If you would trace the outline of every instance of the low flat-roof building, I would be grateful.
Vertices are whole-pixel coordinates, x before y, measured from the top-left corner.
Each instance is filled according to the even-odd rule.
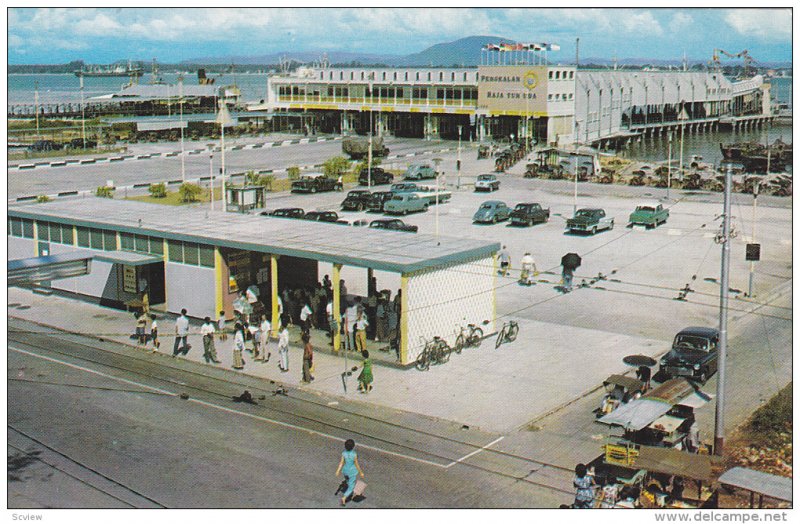
[[[61,201],[10,208],[8,212],[8,233],[9,259],[77,252],[94,254],[91,274],[49,284],[53,288],[96,298],[108,305],[120,307],[136,299],[147,289],[150,305],[162,304],[166,311],[176,313],[185,307],[193,317],[215,316],[220,310],[233,317],[233,303],[249,286],[257,286],[274,322],[278,322],[278,289],[312,286],[319,281],[318,262],[333,264],[333,283],[338,282],[341,266],[352,266],[389,272],[401,275],[400,352],[402,364],[413,362],[423,345],[420,340],[440,336],[452,340],[455,324],[488,322],[491,330],[495,314],[495,255],[500,245],[479,240],[407,233],[298,220],[208,211],[197,207],[176,207],[111,199],[91,198],[80,201]],[[334,285],[334,310],[347,298],[339,296],[338,285]]]

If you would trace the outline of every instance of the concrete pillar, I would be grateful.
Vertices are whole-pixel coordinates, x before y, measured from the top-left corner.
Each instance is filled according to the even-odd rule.
[[[35,257],[40,257],[39,246],[39,240],[38,229],[39,221],[34,219],[33,224],[33,230],[34,252]],[[77,247],[77,240],[75,244]]]
[[[341,327],[339,324],[341,320],[340,309],[341,300],[340,291],[340,274],[342,266],[341,264],[333,264],[332,277],[333,291],[332,314],[335,321],[333,343],[333,351],[338,352],[341,345]]]
[[[278,290],[278,263],[279,255],[270,254],[270,273],[271,295],[271,320],[273,331],[273,333],[277,333],[281,321],[280,317],[278,299],[279,295]]]
[[[214,260],[215,282],[215,313],[217,313],[224,310],[223,296],[225,283],[223,279],[223,275],[224,261],[219,248],[220,247],[214,246]]]
[[[408,276],[405,274],[401,274],[401,295],[400,328],[400,360],[403,365],[408,364],[408,309]]]

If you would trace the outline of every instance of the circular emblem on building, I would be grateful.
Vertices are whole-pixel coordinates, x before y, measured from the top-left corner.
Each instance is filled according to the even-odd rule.
[[[528,90],[532,90],[537,86],[538,82],[538,77],[534,71],[528,71],[523,78],[523,84]]]

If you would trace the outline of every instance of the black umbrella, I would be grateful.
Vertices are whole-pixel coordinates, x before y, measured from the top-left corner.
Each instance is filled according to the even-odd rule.
[[[648,356],[639,354],[637,355],[628,355],[623,358],[623,362],[628,365],[637,367],[644,366],[651,367],[656,365],[658,361]]]
[[[581,264],[581,258],[578,254],[574,253],[568,253],[562,257],[561,261],[561,265],[565,268],[573,270],[577,269]]]

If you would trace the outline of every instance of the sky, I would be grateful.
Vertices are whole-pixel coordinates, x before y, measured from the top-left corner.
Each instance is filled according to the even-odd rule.
[[[128,59],[174,63],[199,57],[251,56],[288,51],[340,51],[403,55],[418,52],[432,45],[474,35],[493,35],[524,42],[553,42],[561,45],[562,51],[550,54],[551,61],[573,61],[575,36],[580,37],[581,57],[679,59],[685,53],[689,59],[709,60],[715,47],[735,54],[746,48],[757,61],[792,61],[792,13],[790,9],[605,9],[571,8],[561,9],[493,8],[309,8],[274,9],[270,8],[16,8],[8,10],[8,60],[10,64],[58,64],[80,59],[88,63],[105,63]]]

